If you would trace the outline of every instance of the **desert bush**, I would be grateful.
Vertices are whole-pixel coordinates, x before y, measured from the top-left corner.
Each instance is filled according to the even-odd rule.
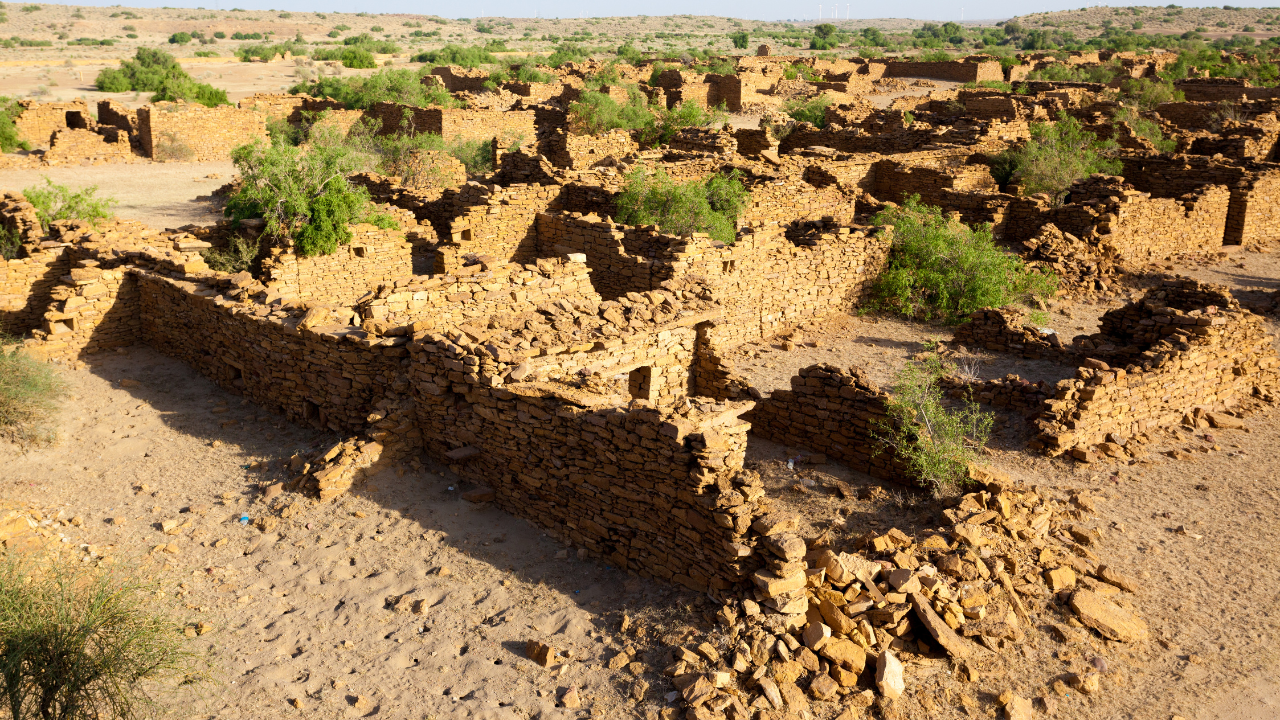
[[[626,184],[617,201],[617,218],[619,222],[632,225],[658,225],[663,232],[678,235],[693,233],[708,233],[713,239],[731,245],[736,240],[736,219],[745,201],[746,193],[736,169],[725,175],[713,175],[706,180],[677,184],[660,168],[651,172],[643,168],[638,168],[628,174]]]
[[[982,88],[1000,90],[1006,92],[1013,92],[1012,84],[1006,82],[1000,81],[984,80],[986,81],[972,82],[966,83],[961,87],[968,88]]]
[[[474,68],[484,64],[492,64],[498,61],[491,53],[481,48],[473,47],[462,47],[450,43],[439,50],[420,53],[414,56],[411,61],[436,65],[454,65]]]
[[[26,198],[36,209],[42,228],[47,231],[52,222],[71,219],[85,221],[95,225],[100,221],[114,217],[110,207],[118,203],[115,199],[95,197],[98,189],[96,184],[79,191],[73,191],[66,186],[55,184],[46,176],[44,186],[34,186],[26,188],[22,191]]]
[[[200,252],[208,266],[215,271],[230,273],[249,271],[256,277],[259,273],[258,259],[261,252],[261,238],[250,240],[237,235],[231,237],[226,247],[220,248],[208,248]]]
[[[342,50],[341,54],[339,59],[344,67],[352,69],[372,69],[377,67],[376,60],[371,52],[362,48],[354,47],[350,47]]]
[[[161,133],[160,138],[156,140],[153,150],[153,159],[164,162],[189,162],[195,159],[195,150],[178,135],[175,131],[166,131]]]
[[[52,558],[38,563],[12,553],[0,561],[0,672],[11,719],[18,720],[84,720],[107,717],[131,720],[152,715],[160,708],[151,693],[153,686],[190,681],[191,656],[184,651],[182,629],[155,604],[158,588],[121,571],[111,572]]]
[[[1123,107],[1113,115],[1113,122],[1123,122],[1128,124],[1135,134],[1150,141],[1162,152],[1172,152],[1177,146],[1176,140],[1164,137],[1159,125],[1153,121],[1142,117],[1135,109]]]
[[[940,49],[921,53],[914,60],[921,62],[947,62],[953,59],[950,53]]]
[[[191,42],[193,38],[191,34],[187,32],[176,32],[169,37],[168,42],[172,44],[184,45]]]
[[[21,109],[16,100],[5,96],[0,96],[0,152],[12,152],[19,149],[30,150],[30,146],[26,141],[20,140],[15,121],[16,117],[21,113]]]
[[[1007,184],[1012,178],[1020,181],[1028,194],[1047,193],[1054,205],[1061,205],[1072,182],[1094,173],[1118,174],[1122,167],[1119,161],[1110,157],[1117,147],[1113,140],[1099,140],[1094,134],[1084,130],[1078,120],[1061,112],[1057,121],[1050,123],[1032,123],[1031,138],[1023,147],[1006,151],[992,158],[993,175],[999,184]]]
[[[422,107],[430,106],[457,107],[463,105],[442,88],[424,86],[420,80],[425,73],[406,68],[394,69],[389,68],[374,73],[367,77],[322,77],[313,82],[303,82],[292,87],[288,92],[329,98],[340,101],[348,108],[367,110],[380,101],[387,101]]]
[[[1185,94],[1175,89],[1171,82],[1160,80],[1155,81],[1145,78],[1124,80],[1121,85],[1120,94],[1122,98],[1144,110],[1149,111],[1154,110],[1157,105],[1168,102],[1180,102],[1185,100]]]
[[[972,400],[963,400],[958,407],[947,407],[943,401],[943,392],[938,382],[951,371],[935,354],[923,360],[909,363],[899,372],[886,405],[888,418],[878,424],[874,432],[877,439],[894,449],[897,454],[937,497],[955,495],[966,482],[969,465],[977,460],[991,433],[994,416],[983,411]]]
[[[887,264],[873,285],[874,305],[908,317],[954,323],[962,321],[975,311],[988,307],[998,307],[1051,295],[1056,287],[1056,278],[1027,268],[1021,258],[996,247],[989,225],[973,227],[945,218],[939,208],[922,204],[917,196],[911,196],[903,206],[887,208],[875,217],[875,225],[893,225],[893,242]]]
[[[590,52],[585,48],[574,43],[562,43],[557,45],[551,55],[546,58],[546,64],[554,68],[558,68],[569,62],[580,62],[590,58]]]
[[[743,49],[747,48],[749,41],[749,35],[744,29],[730,33],[728,36],[735,49]]]
[[[50,442],[54,437],[54,421],[58,401],[64,391],[64,384],[49,364],[41,362],[23,353],[16,347],[7,352],[0,346],[0,435],[22,445]],[[3,613],[0,611],[0,626],[3,626]],[[0,653],[5,645],[0,642]]]
[[[339,131],[333,128],[314,128],[307,149],[281,144],[270,144],[258,141],[236,148],[231,155],[242,179],[242,185],[228,200],[224,213],[236,220],[258,217],[266,220],[264,234],[283,245],[292,244],[299,255],[306,256],[331,253],[351,239],[348,224],[368,222],[384,228],[395,227],[394,219],[372,206],[367,190],[347,182],[348,175],[370,168],[370,159],[347,143]]]
[[[197,81],[182,69],[172,55],[159,50],[147,48],[138,48],[133,59],[122,60],[119,68],[104,68],[96,78],[95,85],[101,92],[153,92],[152,102],[183,100],[211,106],[229,104],[225,91]]]
[[[831,103],[830,97],[826,95],[821,95],[811,99],[797,98],[789,101],[783,105],[783,112],[798,122],[808,122],[819,128],[826,127],[826,109]]]
[[[21,237],[16,229],[0,226],[0,260],[9,260],[17,258],[21,245]]]

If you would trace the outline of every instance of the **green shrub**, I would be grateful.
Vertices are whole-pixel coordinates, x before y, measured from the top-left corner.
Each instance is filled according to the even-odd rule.
[[[22,444],[50,442],[56,434],[53,430],[58,401],[66,388],[50,365],[36,360],[15,348],[7,352],[0,346],[0,436]],[[4,645],[8,643],[5,613],[0,607],[0,636],[5,637],[5,644],[0,644],[0,658],[4,655]],[[0,676],[7,675],[0,669]]]
[[[161,710],[152,695],[160,685],[190,681],[191,655],[184,651],[182,630],[157,603],[160,588],[123,571],[110,572],[63,559],[49,559],[37,562],[10,552],[0,563],[0,632],[5,639],[0,649],[0,672],[10,715],[14,720],[84,720],[109,717],[130,720],[151,716]]]
[[[291,88],[288,92],[309,94],[315,97],[325,97],[340,101],[348,108],[366,110],[371,109],[376,102],[387,101],[423,107],[432,106],[459,107],[463,104],[454,98],[443,88],[423,86],[420,79],[425,73],[406,68],[380,70],[366,78],[358,77],[323,77],[311,83],[301,83]]]
[[[1181,102],[1185,100],[1185,94],[1175,89],[1171,83],[1163,80],[1155,81],[1145,78],[1127,79],[1121,83],[1121,96],[1135,104],[1143,110],[1154,110],[1157,105],[1168,102]]]
[[[167,41],[171,44],[175,44],[184,45],[192,41],[192,34],[185,32],[178,32],[171,35]]]
[[[16,117],[21,113],[21,109],[16,100],[5,96],[0,96],[0,152],[12,152],[19,149],[30,150],[30,145],[25,141],[19,139],[19,134],[15,122]]]
[[[918,62],[947,62],[953,59],[950,53],[943,50],[935,50],[922,53],[915,58]]]
[[[656,127],[655,111],[638,92],[632,95],[627,103],[620,103],[609,96],[595,91],[581,93],[579,100],[571,103],[569,110],[569,122],[571,130],[577,134],[598,135],[613,129],[635,130]]]
[[[984,88],[998,90],[1005,92],[1013,92],[1012,84],[1001,81],[986,80],[984,81],[966,83],[961,87],[968,88]]]
[[[735,221],[747,197],[737,169],[726,175],[714,175],[706,180],[677,184],[660,168],[650,172],[643,168],[638,168],[628,174],[625,188],[617,200],[617,222],[633,225],[658,225],[662,231],[671,234],[708,233],[714,240],[731,245],[736,239]]]
[[[224,212],[236,220],[258,217],[266,219],[265,234],[281,245],[293,245],[297,254],[304,256],[331,253],[351,239],[348,224],[369,222],[388,229],[395,226],[394,219],[373,207],[366,189],[350,184],[346,178],[353,173],[368,169],[370,160],[346,143],[336,128],[321,128],[312,132],[311,142],[306,150],[286,144],[269,144],[259,141],[234,149],[232,158],[242,178],[241,188],[229,198]]]
[[[353,47],[344,49],[341,54],[341,62],[344,67],[354,69],[372,69],[377,67],[376,61],[372,53],[361,48],[355,48]]]
[[[1127,123],[1136,135],[1150,141],[1160,152],[1172,152],[1177,146],[1176,140],[1164,137],[1159,125],[1154,121],[1144,118],[1132,108],[1122,107],[1113,117],[1113,122],[1122,122]]]
[[[944,217],[940,209],[920,204],[918,196],[911,196],[903,206],[886,209],[876,216],[875,225],[893,225],[893,245],[885,268],[875,282],[873,291],[878,307],[909,317],[955,324],[981,308],[1003,306],[1033,298],[1051,296],[1057,279],[1028,269],[1018,256],[1001,250],[995,244],[989,226],[971,227]]]
[[[831,98],[826,95],[821,95],[811,99],[797,98],[789,101],[783,105],[783,112],[798,122],[808,122],[819,128],[826,127],[826,109],[831,103]]]
[[[249,240],[237,235],[230,238],[227,246],[222,248],[208,248],[200,252],[208,267],[219,272],[234,273],[248,271],[256,277],[259,273],[259,267],[258,260],[261,253],[261,238]]]
[[[1118,174],[1122,168],[1120,161],[1108,157],[1117,147],[1113,140],[1099,140],[1094,134],[1084,130],[1077,119],[1060,112],[1058,121],[1050,123],[1032,123],[1031,138],[1022,148],[1005,151],[997,162],[1001,173],[1008,172],[1005,182],[1012,178],[1019,180],[1028,194],[1048,193],[1054,205],[1060,205],[1072,183],[1093,173]],[[1003,180],[994,171],[997,182]]]
[[[947,408],[939,381],[952,370],[932,354],[922,361],[909,363],[899,372],[886,405],[888,418],[876,424],[873,434],[894,451],[937,497],[957,494],[966,483],[970,464],[977,461],[990,436],[994,418],[970,400],[961,401],[960,407]]]
[[[98,189],[96,185],[74,192],[65,186],[55,184],[46,176],[44,186],[34,186],[26,188],[22,191],[27,200],[34,206],[43,229],[47,230],[52,222],[62,220],[80,220],[96,225],[101,221],[113,217],[111,207],[117,203],[115,199],[95,197]]]
[[[17,258],[21,247],[21,239],[17,230],[0,226],[0,260],[9,260]]]
[[[152,102],[183,100],[200,103],[210,106],[229,104],[225,92],[204,83],[199,83],[182,69],[172,55],[162,51],[148,48],[137,48],[134,58],[121,61],[120,68],[103,68],[94,83],[101,92],[120,92],[135,91],[156,93],[151,97]]]
[[[558,68],[567,63],[572,62],[581,62],[587,60],[590,56],[590,52],[581,46],[574,43],[562,43],[556,47],[552,53],[546,60],[546,64],[554,68]]]
[[[417,62],[438,65],[451,65],[474,68],[484,64],[492,64],[497,62],[496,58],[490,53],[481,48],[473,47],[462,47],[457,45],[449,44],[439,50],[420,53],[412,58],[412,62]]]
[[[629,40],[617,48],[616,54],[620,61],[632,65],[636,65],[643,57],[641,51],[637,48]]]
[[[296,56],[308,55],[309,51],[305,44],[297,40],[273,44],[256,44],[242,46],[235,50],[235,55],[243,62],[251,62],[258,59],[269,60],[277,55],[283,56],[286,52]],[[323,58],[315,57],[316,52],[311,52],[311,56],[316,60],[327,59],[340,60],[340,50],[331,50],[332,57]]]
[[[224,31],[215,31],[212,36],[216,39],[226,39],[227,35]]]
[[[743,49],[747,48],[749,41],[749,35],[745,30],[741,30],[730,33],[728,36],[735,49]]]

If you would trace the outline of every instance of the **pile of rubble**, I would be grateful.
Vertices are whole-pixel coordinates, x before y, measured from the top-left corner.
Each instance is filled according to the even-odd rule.
[[[1027,249],[1026,258],[1032,267],[1037,267],[1053,272],[1059,280],[1059,288],[1077,294],[1107,291],[1123,277],[1125,271],[1120,267],[1118,255],[1107,247],[1092,244],[1059,229],[1056,225],[1050,223],[1043,226],[1035,237],[1022,243]]]
[[[834,715],[852,720],[873,703],[887,704],[906,693],[912,662],[949,655],[963,675],[994,654],[1008,651],[1027,641],[1027,628],[1057,621],[1090,628],[1111,641],[1138,642],[1149,636],[1146,623],[1129,610],[1124,595],[1135,590],[1134,582],[1101,563],[1093,551],[1102,533],[1083,524],[1095,500],[1081,493],[1059,501],[1040,488],[1011,487],[1005,479],[993,479],[983,491],[967,494],[944,513],[951,528],[916,538],[896,529],[859,538],[848,548],[833,547],[829,537],[800,538],[795,515],[768,514],[753,525],[765,566],[753,574],[754,590],[724,602],[717,616],[721,627],[671,648],[670,665],[663,670],[676,687],[666,699],[683,704],[683,711],[668,707],[663,718],[785,718]],[[1032,701],[1009,694],[1001,699],[1009,718],[1029,717]],[[1082,692],[1096,692],[1100,678],[1093,673],[1073,679]]]

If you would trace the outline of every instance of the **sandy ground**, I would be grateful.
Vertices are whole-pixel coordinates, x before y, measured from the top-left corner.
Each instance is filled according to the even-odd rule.
[[[17,190],[44,184],[44,177],[77,191],[92,186],[98,186],[97,197],[110,197],[120,202],[113,208],[117,216],[142,222],[155,228],[178,227],[191,223],[210,224],[221,218],[220,207],[207,198],[213,190],[228,182],[235,173],[234,165],[228,161],[192,163],[145,163],[122,165],[62,166],[34,169],[10,169],[0,173],[0,191]]]

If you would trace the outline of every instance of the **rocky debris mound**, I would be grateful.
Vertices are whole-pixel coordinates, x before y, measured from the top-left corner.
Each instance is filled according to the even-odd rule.
[[[693,636],[672,647],[664,672],[676,687],[667,699],[682,701],[684,710],[667,709],[662,717],[749,719],[824,716],[860,717],[860,708],[892,700],[909,691],[916,662],[948,656],[964,671],[1032,640],[1036,626],[1082,625],[1115,642],[1141,642],[1148,637],[1147,626],[1124,597],[1136,588],[1133,581],[1101,563],[1094,551],[1103,536],[1084,522],[1095,500],[1079,493],[1061,501],[1042,489],[1009,486],[1005,478],[975,470],[974,477],[988,482],[984,490],[967,494],[944,513],[950,528],[914,537],[897,529],[861,537],[849,547],[836,547],[827,535],[805,539],[796,534],[797,518],[786,514],[766,514],[752,525],[764,566],[752,574],[753,589],[725,601],[716,615],[720,626],[703,637]],[[1020,708],[1028,701],[1011,697],[1003,703]]]
[[[1035,237],[1022,243],[1027,250],[1026,258],[1032,265],[1052,272],[1059,278],[1060,288],[1077,293],[1108,290],[1124,273],[1116,253],[1106,246],[1094,245],[1060,229],[1055,225],[1050,223],[1045,225]]]

